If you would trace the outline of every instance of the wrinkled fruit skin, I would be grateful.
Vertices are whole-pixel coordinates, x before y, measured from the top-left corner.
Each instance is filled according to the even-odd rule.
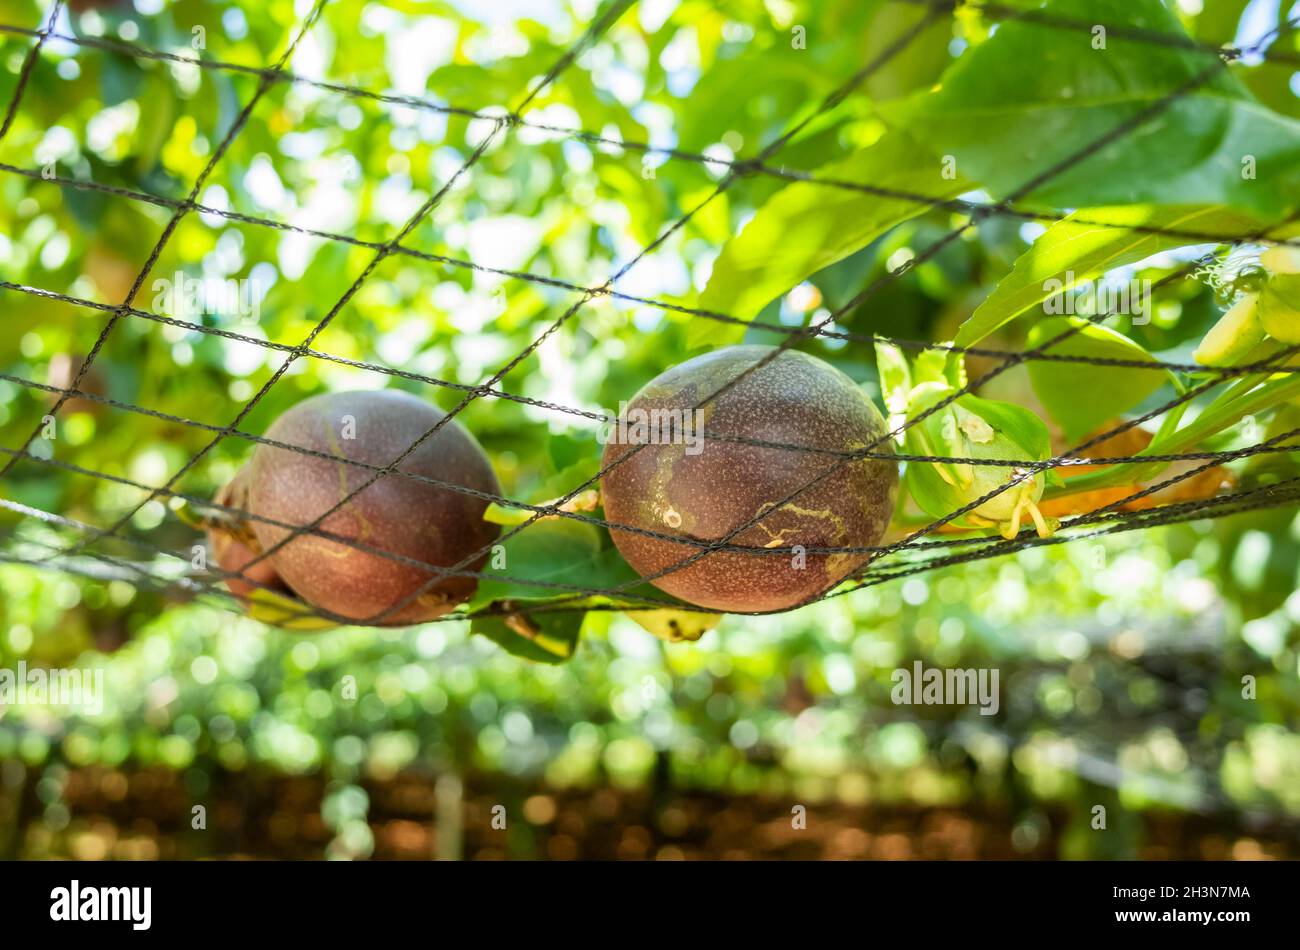
[[[477,581],[467,577],[448,577],[306,532],[270,555],[276,570],[291,589],[310,604],[362,622],[383,613],[429,583],[418,598],[377,622],[388,627],[423,622],[447,613],[474,591]],[[442,567],[451,567],[497,538],[499,528],[482,520],[486,500],[399,476],[384,476],[324,520],[320,529],[374,548]],[[398,391],[361,391],[316,395],[279,416],[266,435],[269,439],[377,466],[389,465],[444,416],[437,408]],[[374,476],[369,469],[259,444],[250,466],[249,508],[257,515],[296,525],[309,525]],[[421,444],[399,465],[400,470],[499,495],[499,485],[483,449],[454,419]],[[256,520],[251,526],[265,551],[290,535],[288,529]],[[486,554],[464,569],[477,570],[486,559]]]
[[[260,560],[245,572],[244,567],[256,558],[256,552],[228,531],[215,528],[205,533],[214,563],[222,570],[245,577],[223,577],[223,582],[232,594],[246,600],[259,583],[278,592],[288,592],[288,588],[283,582],[269,559]],[[249,469],[245,466],[216,496],[217,503],[243,511],[248,510],[248,485]]]
[[[720,539],[807,484],[840,459],[836,456],[748,445],[709,437],[713,433],[844,452],[879,442],[872,450],[889,451],[884,420],[866,395],[850,378],[821,359],[789,350],[747,376],[705,406],[702,450],[691,456],[688,444],[647,444],[603,477],[602,493],[608,521],[704,540]],[[891,460],[866,459],[848,463],[732,539],[731,543],[759,547],[872,546],[881,538],[893,513],[898,487],[897,465]],[[656,587],[693,604],[731,613],[785,610],[831,587],[869,559],[869,555],[808,553],[801,569],[792,554],[753,555],[736,552],[712,552],[687,567],[651,581]],[[682,363],[649,382],[629,403],[625,418],[632,419],[636,410],[678,410],[694,424],[693,407],[770,353],[773,347],[750,345],[724,348]],[[700,548],[611,528],[614,543],[633,568],[645,577],[697,553]],[[617,430],[605,450],[602,465],[607,466],[635,446],[619,442]]]

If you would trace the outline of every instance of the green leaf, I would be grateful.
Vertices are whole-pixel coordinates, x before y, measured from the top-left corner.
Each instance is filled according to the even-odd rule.
[[[891,413],[904,414],[907,410],[908,396],[912,387],[911,375],[906,357],[900,348],[892,344],[876,340],[874,345],[882,392],[886,405]]]
[[[1114,268],[1134,263],[1161,251],[1193,243],[1186,237],[1126,230],[1135,226],[1241,236],[1258,230],[1259,222],[1247,216],[1221,207],[1136,207],[1085,208],[1052,225],[1016,262],[1012,271],[960,327],[955,343],[971,347],[1013,319],[1036,308],[1051,297],[1100,276]]]
[[[546,438],[547,454],[556,473],[564,473],[572,470],[581,465],[589,465],[592,451],[592,438],[588,433],[580,436],[567,433],[548,432]]]
[[[467,606],[470,611],[504,599],[540,599],[569,596],[572,592],[548,586],[540,587],[528,581],[541,581],[578,587],[602,587],[594,567],[604,561],[600,531],[593,525],[568,518],[541,519],[501,544],[502,550],[494,552],[482,569],[484,573],[499,574],[499,578],[482,579]]]
[[[1237,28],[1246,0],[1203,0],[1200,13],[1196,16],[1193,27],[1195,39],[1220,45],[1231,43],[1236,35]]]
[[[1029,361],[1028,372],[1035,392],[1052,418],[1060,424],[1068,440],[1075,441],[1139,403],[1166,382],[1177,383],[1169,372],[1132,368],[1109,368],[1080,363]],[[1056,318],[1036,322],[1028,337],[1027,346],[1032,349],[1064,332],[1072,326],[1081,328],[1070,337],[1051,348],[1053,353],[1094,358],[1156,361],[1144,348],[1113,329],[1077,318]]]
[[[963,386],[965,382],[956,359],[950,361],[951,351],[942,349],[927,349],[921,351],[915,359],[915,378],[917,383],[926,382],[936,382],[955,387]]]
[[[576,649],[585,612],[576,610],[540,612],[534,614],[518,613],[505,617],[498,616],[474,618],[471,623],[471,632],[484,635],[512,654],[532,661],[553,664],[561,663],[571,658]]]
[[[810,276],[863,247],[894,226],[929,209],[926,203],[797,181],[775,194],[724,248],[714,264],[711,279],[699,299],[699,307],[751,320],[766,304]],[[906,134],[891,131],[874,144],[841,161],[819,168],[817,177],[849,181],[941,199],[955,197],[970,186],[965,181],[944,179],[942,164]],[[740,340],[744,327],[696,318],[687,329],[688,346],[722,345]]]
[[[172,85],[156,74],[148,80],[147,96],[150,108],[142,111],[136,137],[135,158],[137,172],[143,175],[151,171],[157,163],[159,153],[174,128],[176,117],[176,100]]]
[[[950,59],[949,47],[952,37],[952,24],[946,17],[937,17],[892,55],[887,68],[875,71],[866,81],[865,91],[875,103],[905,95],[914,90],[930,86],[939,78]],[[861,33],[863,47],[860,57],[862,62],[872,62],[891,49],[896,49],[899,40],[916,28],[921,20],[934,12],[926,5],[911,6],[887,1],[873,9]]]
[[[1253,100],[1239,79],[1207,52],[1108,33],[1104,49],[1094,48],[1093,32],[1007,19],[992,38],[960,57],[946,73],[938,89],[881,109],[887,119],[904,127],[935,154],[955,157],[958,171],[1002,198],[1012,195],[1035,205],[1062,208],[1141,203],[1226,205],[1276,219],[1295,205],[1300,189],[1300,123],[1272,112]],[[1042,9],[1053,16],[1187,37],[1176,18],[1159,0],[1051,0]],[[1212,71],[1194,91],[1174,95],[1208,71]],[[1254,177],[1242,174],[1244,157],[1252,156]],[[1027,196],[1020,191],[1041,176],[1042,180]],[[1111,140],[1109,136],[1131,125],[1135,130]],[[1106,143],[1080,158],[1086,145]]]
[[[1013,403],[965,395],[957,399],[957,405],[981,418],[995,429],[1000,436],[1006,438],[1029,459],[1040,461],[1049,457],[1051,452],[1049,431],[1038,415],[1029,409]],[[1015,452],[1008,452],[1007,457],[1014,457]]]
[[[535,503],[543,503],[555,500],[568,494],[576,487],[589,481],[598,471],[600,454],[602,447],[595,439],[573,439],[575,446],[581,446],[578,460],[558,470],[544,479],[531,494],[531,500]]]
[[[905,429],[905,446],[910,454],[927,455],[939,457],[963,457],[953,402],[930,413],[918,422],[914,422]],[[909,395],[907,413],[909,420],[916,420],[938,403],[952,396],[955,390],[943,380],[930,380],[916,385]],[[970,478],[969,465],[951,462],[923,463],[923,468],[941,470],[943,481],[950,483],[967,482]]]

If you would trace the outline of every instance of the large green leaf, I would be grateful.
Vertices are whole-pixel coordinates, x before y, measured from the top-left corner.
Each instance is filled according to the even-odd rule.
[[[987,41],[961,57],[947,73],[938,89],[883,108],[887,118],[908,129],[936,154],[955,157],[958,171],[1001,197],[1017,196],[1040,205],[1065,208],[1134,203],[1226,205],[1276,219],[1296,203],[1300,190],[1300,123],[1270,111],[1252,99],[1243,84],[1207,52],[1109,34],[1102,49],[1094,48],[1094,34],[1010,19]],[[1043,9],[1052,14],[1092,23],[1140,28],[1186,38],[1177,20],[1158,0],[1052,0]],[[1044,177],[1027,196],[1019,193],[1038,176]],[[1131,123],[1134,128],[1112,141],[1107,137]],[[1074,161],[1091,143],[1107,143]]]
[[[1069,440],[1076,441],[1121,413],[1131,409],[1171,378],[1168,373],[1136,368],[1112,369],[1106,373],[1104,384],[1098,384],[1099,371],[1096,366],[1080,363],[1029,361],[1028,370],[1034,390],[1048,412],[1061,426]],[[1078,331],[1051,349],[1053,353],[1106,359],[1155,360],[1145,349],[1115,330],[1075,318],[1052,317],[1035,323],[1029,334],[1028,346],[1032,348],[1059,335],[1074,325]]]
[[[486,573],[501,576],[482,579],[467,608],[471,611],[498,600],[532,600],[568,596],[572,592],[553,586],[540,586],[531,582],[540,581],[547,585],[560,584],[576,587],[600,586],[600,578],[593,579],[595,566],[604,561],[600,531],[594,525],[567,518],[545,518],[530,525],[501,544],[501,550],[495,550],[482,570]]]
[[[885,0],[871,12],[862,34],[861,62],[872,62],[896,46],[900,39],[913,31],[924,18],[931,17],[929,25],[907,41],[900,51],[891,54],[887,68],[875,71],[865,80],[864,89],[873,101],[878,102],[899,97],[931,85],[938,79],[950,60],[949,47],[952,37],[952,23],[947,17],[934,17],[931,9],[925,5],[912,6]]]
[[[715,262],[711,277],[699,301],[700,307],[750,320],[770,301],[808,277],[861,248],[897,224],[927,210],[928,203],[798,181],[779,191],[758,211],[736,238],[727,244]],[[945,178],[942,163],[906,135],[892,131],[873,144],[844,160],[819,168],[817,177],[849,181],[941,200],[954,197],[970,187],[966,181]],[[687,332],[690,347],[736,343],[744,327],[696,318]]]
[[[955,341],[959,346],[973,346],[1006,323],[1036,307],[1056,293],[1067,291],[1082,282],[1090,281],[1112,269],[1141,260],[1160,251],[1193,243],[1195,238],[1127,229],[1135,227],[1228,236],[1253,234],[1261,226],[1256,219],[1221,207],[1154,207],[1142,205],[1130,207],[1090,208],[1080,210],[1051,226],[1016,262],[1011,271],[960,328]]]
[[[489,637],[509,653],[539,662],[556,663],[567,661],[574,653],[585,613],[585,598],[574,602],[572,610],[530,613],[528,608],[555,599],[573,597],[572,591],[529,582],[583,586],[602,586],[604,572],[594,568],[606,560],[600,531],[592,525],[571,519],[544,518],[503,542],[483,568],[484,573],[501,575],[481,580],[466,609],[471,612],[490,606],[497,608],[509,607],[511,614],[471,618],[471,631]]]
[[[557,611],[530,614],[518,613],[503,617],[497,616],[474,618],[471,624],[471,632],[485,635],[510,653],[533,661],[553,664],[567,661],[575,651],[585,614],[582,610]]]
[[[531,602],[572,598],[576,590],[608,591],[618,588],[622,594],[600,595],[609,602],[643,604],[646,597],[670,607],[682,602],[647,583],[640,582],[640,577],[614,546],[607,532],[589,523],[569,518],[547,517],[534,523],[501,544],[502,550],[494,552],[482,569],[483,573],[496,576],[483,579],[465,608],[471,613],[492,603],[505,600]]]
[[[1234,39],[1243,9],[1250,0],[1202,0],[1201,11],[1195,19],[1193,29],[1195,38],[1204,42],[1222,45],[1231,43]]]

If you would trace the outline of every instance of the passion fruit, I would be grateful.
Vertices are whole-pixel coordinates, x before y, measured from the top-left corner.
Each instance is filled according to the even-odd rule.
[[[437,408],[398,390],[328,393],[307,399],[281,415],[267,431],[268,439],[357,462],[330,460],[260,443],[250,465],[248,498],[250,511],[261,517],[305,527],[324,517],[320,530],[384,552],[438,567],[451,567],[495,540],[500,528],[482,519],[488,500],[391,473],[362,488],[376,473],[366,466],[388,466],[445,417]],[[451,577],[306,531],[276,549],[291,534],[287,528],[257,520],[251,527],[282,581],[309,604],[358,621],[370,620],[392,626],[423,622],[445,614],[471,595],[477,583],[470,577]],[[402,461],[398,470],[485,493],[499,494],[500,488],[489,461],[476,440],[456,420],[449,420]],[[467,568],[475,571],[486,559],[486,553]],[[326,516],[344,498],[347,504]]]
[[[606,447],[602,466],[628,456],[601,479],[605,514],[610,522],[706,542],[722,539],[761,515],[761,520],[735,535],[730,544],[792,550],[777,555],[718,550],[659,578],[653,575],[701,551],[698,545],[612,528],[613,541],[631,566],[660,589],[695,605],[728,612],[764,612],[790,608],[827,590],[870,559],[866,553],[807,553],[810,547],[870,547],[880,539],[892,517],[899,483],[896,463],[885,458],[844,462],[842,454],[872,446],[874,451],[890,452],[883,417],[865,393],[846,374],[814,356],[788,350],[739,379],[775,348],[745,344],[716,350],[678,365],[652,380],[628,403]],[[837,465],[836,469],[784,504],[786,498]],[[725,386],[729,387],[697,412],[694,407]],[[753,441],[801,447],[789,448],[755,445]]]

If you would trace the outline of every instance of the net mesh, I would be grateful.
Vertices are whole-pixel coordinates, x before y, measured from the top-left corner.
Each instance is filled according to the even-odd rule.
[[[1106,26],[1112,36],[1204,54],[1205,69],[996,202],[919,194],[788,169],[776,161],[780,151],[904,52],[927,29],[954,12],[957,3],[895,0],[925,8],[924,14],[801,118],[749,158],[729,159],[562,126],[530,115],[529,105],[634,4],[619,0],[603,5],[575,43],[505,108],[471,109],[302,76],[286,67],[329,0],[317,0],[280,55],[264,68],[154,49],[114,39],[57,32],[64,2],[57,0],[40,26],[0,23],[0,32],[31,40],[0,131],[1,142],[21,108],[34,66],[50,40],[109,54],[244,75],[256,81],[255,91],[232,120],[186,197],[181,199],[0,162],[0,171],[76,192],[98,193],[163,208],[171,217],[121,303],[114,305],[4,279],[5,292],[49,299],[108,316],[105,325],[66,386],[0,373],[5,382],[55,398],[48,416],[56,418],[70,400],[84,400],[205,433],[204,445],[158,485],[91,469],[33,451],[41,425],[17,446],[0,446],[0,477],[23,463],[116,483],[141,494],[140,500],[107,525],[93,525],[0,496],[0,508],[64,532],[60,544],[14,531],[0,548],[0,561],[31,564],[100,579],[121,579],[159,593],[177,589],[239,611],[243,605],[221,582],[234,576],[215,565],[194,573],[188,549],[174,550],[128,528],[137,513],[153,501],[278,525],[289,533],[242,569],[240,580],[263,588],[243,572],[307,533],[420,569],[430,575],[426,585],[368,622],[382,622],[446,577],[501,578],[501,572],[474,570],[491,545],[451,565],[434,565],[328,531],[325,521],[380,478],[411,479],[526,513],[492,544],[503,544],[543,519],[561,518],[673,542],[689,551],[678,562],[645,578],[610,588],[529,579],[526,586],[558,594],[529,612],[660,609],[705,610],[645,592],[643,585],[720,552],[789,559],[794,553],[871,555],[863,568],[805,604],[941,567],[1121,532],[1297,503],[1300,493],[1296,478],[1151,507],[1152,497],[1234,460],[1300,450],[1300,429],[1290,429],[1230,450],[1163,454],[1107,453],[1104,444],[1221,386],[1295,372],[1289,361],[1299,347],[1288,347],[1262,361],[1219,369],[1159,359],[1102,357],[1053,351],[1083,329],[1113,316],[1103,308],[1034,347],[1015,352],[841,330],[836,322],[994,217],[1052,224],[1068,216],[1020,207],[1025,197],[1113,143],[1138,131],[1247,54],[1300,67],[1300,57],[1269,46],[1282,25],[1247,47],[1216,46],[1151,30]],[[703,408],[790,348],[814,338],[978,357],[992,366],[869,445],[847,452],[705,431],[705,438],[818,454],[826,463],[816,476],[721,537],[707,539],[608,521],[573,504],[646,446],[634,444],[559,498],[539,505],[404,470],[401,463],[476,400],[502,400],[600,425],[613,421],[604,414],[505,391],[502,381],[593,302],[604,297],[686,316],[782,334],[781,343],[694,407]],[[628,292],[619,282],[739,180],[758,176],[875,196],[954,213],[960,223],[809,325],[793,326],[734,316]],[[718,173],[715,186],[597,286],[418,250],[404,244],[491,146],[524,129],[608,149],[706,166]],[[388,240],[377,241],[202,204],[203,188],[265,94],[279,84],[306,85],[326,93],[485,122],[490,128],[466,158]],[[576,295],[576,300],[478,386],[335,354],[317,348],[318,338],[388,257],[396,257],[537,284]],[[135,304],[142,286],[185,217],[192,214],[348,245],[371,254],[368,264],[296,345],[151,312]],[[1032,362],[1091,365],[1139,373],[1197,373],[1200,381],[1137,417],[1118,423],[1041,462],[898,452],[896,444],[908,430],[1012,369]],[[329,362],[458,393],[461,399],[438,422],[385,465],[375,465],[268,438],[241,428],[251,411],[300,359]],[[999,468],[1009,477],[981,496],[878,546],[757,547],[736,542],[746,531],[854,461],[884,457],[911,464],[948,463]],[[83,389],[90,369],[119,325],[136,319],[271,350],[282,357],[277,368],[225,425],[215,425]],[[181,490],[182,480],[226,438],[354,465],[362,477],[337,503],[308,523],[289,524]],[[1046,472],[1132,463],[1179,463],[1172,475],[1061,519],[1057,533],[943,537],[940,531],[998,496]],[[1221,233],[1071,217],[1076,223],[1219,246],[1295,245],[1282,224],[1250,233]],[[1091,32],[1096,25],[1033,10],[988,3],[968,3],[988,14],[1056,30]],[[1216,258],[1210,254],[1167,273],[1151,290],[1185,280]],[[98,550],[110,538],[137,550],[139,557],[113,556]],[[340,624],[357,621],[304,605],[303,610]],[[509,613],[509,606],[493,605],[474,616]],[[162,574],[157,565],[167,561],[182,569]]]

